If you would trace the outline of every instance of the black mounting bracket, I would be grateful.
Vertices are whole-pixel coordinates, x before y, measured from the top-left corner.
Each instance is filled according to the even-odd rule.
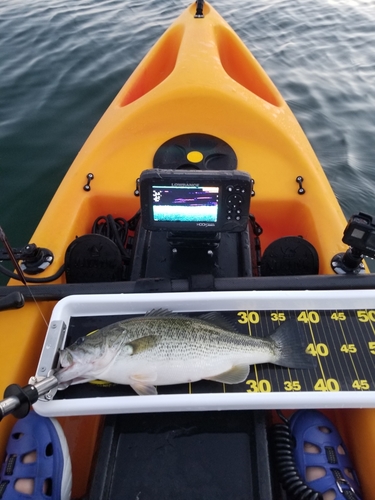
[[[195,16],[193,17],[198,18],[204,18],[203,9],[204,4],[204,0],[197,0],[196,2],[197,6]]]
[[[21,260],[20,268],[26,273],[32,275],[38,274],[44,271],[52,263],[54,258],[53,253],[49,249],[38,247],[35,244],[31,243],[21,248],[12,248],[13,254],[16,260]],[[11,257],[6,249],[0,249],[0,261],[11,260]]]

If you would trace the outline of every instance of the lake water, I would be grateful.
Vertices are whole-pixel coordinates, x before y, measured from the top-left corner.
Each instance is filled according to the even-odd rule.
[[[0,222],[13,246],[22,246],[27,243],[56,189],[84,141],[104,111],[137,64],[163,32],[189,3],[182,0],[50,0],[7,1],[0,2]],[[312,144],[347,217],[361,210],[375,215],[375,8],[372,0],[212,0],[212,4],[233,27],[268,73],[296,115]]]

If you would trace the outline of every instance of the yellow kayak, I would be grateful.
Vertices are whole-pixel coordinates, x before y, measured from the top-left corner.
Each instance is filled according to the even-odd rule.
[[[31,239],[41,249],[49,249],[54,257],[36,277],[56,276],[50,286],[43,282],[29,287],[35,300],[27,300],[24,308],[0,312],[2,365],[0,380],[3,392],[11,383],[25,385],[36,372],[50,318],[57,301],[53,287],[62,291],[61,297],[73,294],[107,293],[97,282],[116,283],[109,291],[113,294],[132,291],[152,292],[144,284],[138,289],[126,284],[158,278],[190,281],[190,276],[173,271],[169,277],[160,255],[171,246],[177,254],[189,255],[196,247],[196,234],[207,235],[200,226],[186,244],[183,227],[169,240],[159,245],[160,233],[158,224],[153,241],[147,239],[155,221],[141,231],[136,226],[142,199],[142,185],[158,186],[159,192],[182,179],[168,176],[168,172],[188,172],[188,180],[196,176],[208,190],[210,171],[219,172],[215,187],[222,190],[227,212],[219,221],[226,237],[206,243],[212,255],[218,247],[226,249],[226,255],[221,255],[221,271],[213,276],[225,291],[227,277],[243,279],[237,290],[255,290],[254,279],[282,295],[284,290],[303,289],[294,278],[298,275],[314,275],[329,284],[329,275],[334,278],[332,258],[348,249],[341,239],[347,222],[317,158],[299,124],[281,95],[260,65],[231,28],[209,3],[205,3],[201,16],[195,3],[182,13],[151,49],[119,92],[87,140],[64,178]],[[329,413],[345,437],[360,477],[364,493],[371,497],[372,479],[370,472],[375,446],[374,410],[366,402],[367,409],[331,409]],[[73,464],[73,496],[78,499],[87,493],[93,469],[95,451],[101,434],[102,415],[74,415],[60,418],[69,443]],[[134,221],[130,226],[131,242],[127,241],[126,254],[117,270],[118,256],[101,261],[103,274],[114,272],[103,277],[94,261],[100,240],[90,240],[95,219],[109,215],[122,228],[122,221]],[[342,384],[333,367],[328,375],[318,378],[313,385],[316,393],[340,392]],[[274,253],[265,251],[275,242],[288,245],[279,247],[279,252],[303,253],[290,269],[291,255],[279,266],[273,264]],[[358,321],[369,326],[375,318],[375,313],[368,305],[354,305]],[[319,321],[306,301],[297,319],[308,329]],[[351,381],[355,393],[374,389],[368,379],[359,373]],[[1,422],[0,443],[3,451],[14,419],[9,416]],[[323,341],[313,341],[311,354],[324,360],[326,345]],[[247,220],[250,211],[251,222],[247,240],[237,236],[242,230],[243,206]],[[252,246],[249,259],[245,255],[237,266],[232,264],[241,245]],[[268,378],[262,385],[258,380],[247,385],[247,391],[269,392]],[[330,315],[337,324],[345,319],[344,312],[335,304]],[[144,264],[145,259],[151,259],[150,252],[161,253],[152,265]],[[198,291],[211,290],[211,278],[205,284],[199,281]],[[284,321],[280,307],[272,313],[274,321]],[[248,313],[239,319],[249,323],[256,322],[257,317]],[[200,263],[192,265],[192,274],[203,275]],[[298,392],[300,387],[292,382],[284,390]],[[225,232],[229,218],[234,218],[233,231]],[[38,291],[49,288],[51,296],[38,296]],[[350,339],[342,343],[350,351],[355,342]],[[158,184],[154,172],[160,171],[164,181]],[[19,282],[12,277],[8,287],[19,287]],[[165,291],[187,291],[182,285]],[[272,284],[272,277],[278,274],[285,277]],[[344,300],[346,309],[351,310],[350,297]],[[149,248],[137,255],[141,244]],[[352,352],[347,352],[349,363],[353,363]],[[198,237],[200,252],[205,243]],[[236,292],[235,279],[229,290]],[[242,201],[248,195],[249,207]],[[120,265],[126,259],[125,271]],[[83,281],[87,287],[78,288]],[[148,196],[144,188],[143,199]]]

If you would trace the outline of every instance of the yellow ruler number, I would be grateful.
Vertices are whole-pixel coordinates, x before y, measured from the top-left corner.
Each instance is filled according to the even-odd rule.
[[[357,352],[357,348],[356,348],[355,344],[343,344],[340,349],[341,352],[348,354],[352,353],[356,353]]]
[[[359,321],[364,322],[369,322],[367,321],[375,322],[375,310],[357,310],[357,317]]]
[[[251,323],[254,324],[259,323],[260,318],[259,317],[259,313],[255,311],[251,311],[247,312],[243,311],[237,312],[237,316],[239,316],[238,323],[243,324]]]
[[[370,387],[368,381],[366,380],[354,380],[352,384],[352,387],[357,390],[369,390]]]
[[[319,343],[315,344],[313,343],[309,343],[306,349],[306,353],[310,354],[314,356],[328,356],[329,354],[329,350],[328,346],[324,343]]]
[[[292,391],[301,391],[301,385],[299,381],[295,380],[296,381],[285,381],[284,384],[284,390],[289,392]]]
[[[346,316],[344,312],[335,312],[331,314],[331,319],[337,321],[344,321],[346,320]]]
[[[283,312],[278,313],[274,312],[272,313],[271,314],[271,320],[274,321],[285,321],[286,319],[285,313]]]
[[[318,312],[314,311],[303,311],[298,315],[297,319],[298,321],[306,323],[315,323],[313,324],[319,323],[320,319]]]
[[[375,341],[369,341],[368,344],[369,349],[370,353],[375,355]]]
[[[316,391],[320,391],[327,392],[325,391],[332,392],[336,392],[340,391],[340,387],[338,382],[336,379],[330,378],[327,379],[319,378],[314,386],[314,390]]]
[[[265,379],[262,379],[257,381],[255,380],[247,380],[246,383],[249,387],[250,388],[246,391],[252,393],[259,392],[263,392],[261,393],[267,392],[271,392],[271,382]]]

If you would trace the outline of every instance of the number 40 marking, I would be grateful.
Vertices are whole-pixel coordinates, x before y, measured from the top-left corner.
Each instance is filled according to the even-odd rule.
[[[306,323],[319,323],[320,319],[319,314],[315,311],[303,311],[298,315],[297,319],[298,321]]]
[[[335,392],[340,391],[340,387],[338,382],[336,379],[330,378],[329,378],[325,380],[321,378],[320,379],[319,378],[314,386],[314,390],[317,391],[321,391],[325,392],[326,391],[331,392]]]
[[[324,343],[319,343],[315,344],[313,343],[309,343],[306,349],[306,353],[310,354],[313,356],[328,356],[329,354],[329,350],[328,346]]]

